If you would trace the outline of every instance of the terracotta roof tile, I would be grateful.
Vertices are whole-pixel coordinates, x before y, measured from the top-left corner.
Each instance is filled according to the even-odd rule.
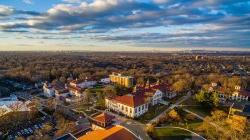
[[[93,118],[94,120],[105,123],[108,122],[112,121],[113,118],[114,120],[114,116],[110,115],[106,113],[102,113],[98,115]]]
[[[125,129],[123,127],[119,126],[115,126],[109,129],[103,130],[101,130],[101,129],[93,131],[77,139],[80,140],[138,140],[135,136]]]
[[[123,104],[127,105],[131,107],[135,107],[145,104],[146,102],[144,95],[136,94],[134,95],[130,94],[126,94],[128,95],[118,96],[112,99]]]

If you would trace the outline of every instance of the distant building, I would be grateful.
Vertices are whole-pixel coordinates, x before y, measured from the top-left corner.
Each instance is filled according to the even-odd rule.
[[[125,115],[132,118],[138,117],[147,112],[148,110],[149,103],[146,99],[144,95],[134,94],[126,94],[128,95],[119,96],[112,98],[106,98],[105,100],[105,104],[107,108],[117,112]]]
[[[80,80],[77,79],[70,82],[68,88],[71,94],[76,96],[77,97],[82,97],[86,96],[84,94],[85,89],[95,86],[97,83],[96,81],[92,80],[88,80],[88,79],[87,77],[84,81]]]
[[[130,76],[125,76],[121,74],[117,74],[113,73],[110,75],[109,74],[110,80],[112,83],[115,83],[122,86],[128,87],[132,87],[134,84],[134,77]]]
[[[51,84],[47,82],[46,81],[43,85],[43,88],[44,96],[49,97],[55,96],[55,90]]]
[[[97,81],[92,80],[88,80],[87,76],[85,80],[78,80],[78,79],[71,81],[69,85],[72,87],[78,87],[83,89],[84,88],[89,88],[95,86],[97,83]]]
[[[222,99],[222,101],[229,100],[244,101],[248,101],[250,98],[250,91],[244,90],[240,88],[242,87],[238,86],[235,86],[235,90],[234,92],[230,94],[226,94],[223,90],[222,87],[219,91],[219,95],[218,95],[221,101]]]
[[[14,112],[30,111],[33,106],[31,101],[27,101],[25,102],[19,101],[15,95],[11,95],[10,97],[2,98],[0,98],[0,116],[2,116],[11,112],[16,111]]]
[[[195,58],[196,61],[199,60],[203,59],[203,56],[197,55]]]
[[[102,78],[100,81],[100,83],[105,84],[109,84],[111,82],[110,78]]]

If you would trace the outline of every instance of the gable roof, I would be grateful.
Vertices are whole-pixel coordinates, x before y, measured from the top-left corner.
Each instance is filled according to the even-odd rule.
[[[113,118],[114,120],[114,116],[110,115],[106,113],[102,113],[98,115],[93,118],[93,120],[105,123],[108,122],[112,121]]]
[[[124,104],[131,107],[135,107],[145,104],[147,102],[144,96],[145,95],[137,94],[133,94],[135,95],[130,94],[126,94],[128,95],[118,96],[112,99],[122,104]]]
[[[80,140],[138,140],[135,136],[124,128],[120,126],[115,126],[109,129],[105,129],[105,130],[100,129],[90,132],[87,134],[77,139]]]

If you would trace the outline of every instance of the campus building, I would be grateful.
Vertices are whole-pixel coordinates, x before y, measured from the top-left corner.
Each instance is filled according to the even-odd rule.
[[[55,96],[55,90],[51,84],[47,82],[46,81],[43,85],[43,90],[44,96],[49,97]]]
[[[105,104],[107,108],[117,112],[125,115],[132,118],[135,118],[140,116],[148,111],[149,101],[147,101],[144,95],[136,94],[127,94],[127,95],[112,97],[114,98],[106,98],[105,100]]]
[[[125,76],[121,74],[111,73],[113,74],[109,75],[110,79],[111,82],[122,86],[128,87],[132,87],[134,84],[134,78],[131,76]]]

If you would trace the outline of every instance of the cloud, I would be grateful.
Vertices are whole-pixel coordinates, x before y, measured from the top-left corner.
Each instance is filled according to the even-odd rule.
[[[29,4],[33,4],[32,0],[23,0],[24,3]]]
[[[0,17],[3,16],[7,16],[11,15],[14,11],[14,9],[8,6],[2,5],[0,5]]]
[[[70,3],[81,3],[83,1],[81,0],[62,0],[63,2]]]
[[[196,0],[153,0],[149,2],[145,2],[134,0],[62,0],[62,3],[57,4],[46,11],[42,13],[34,11],[27,11],[19,10],[6,6],[0,6],[0,17],[9,17],[15,15],[19,15],[20,18],[12,21],[6,20],[6,22],[0,23],[0,29],[4,32],[18,32],[27,31],[32,32],[36,30],[47,32],[70,33],[89,35],[90,34],[100,34],[91,38],[91,39],[118,41],[128,41],[140,43],[145,42],[151,43],[155,42],[160,43],[168,43],[176,41],[188,44],[192,43],[197,44],[212,45],[216,45],[215,41],[222,43],[229,44],[232,39],[243,40],[241,44],[245,45],[250,43],[249,37],[250,13],[250,1],[238,0],[204,0],[200,1]],[[131,36],[130,34],[110,36],[106,35],[111,31],[119,29],[133,30],[135,35]],[[166,33],[157,34],[158,30],[148,33],[142,30],[147,29],[155,27],[162,27],[167,28]],[[118,34],[125,31],[119,31],[114,34]],[[141,32],[137,34],[136,29]],[[26,14],[30,16],[21,16]],[[237,43],[230,43],[236,45]]]

